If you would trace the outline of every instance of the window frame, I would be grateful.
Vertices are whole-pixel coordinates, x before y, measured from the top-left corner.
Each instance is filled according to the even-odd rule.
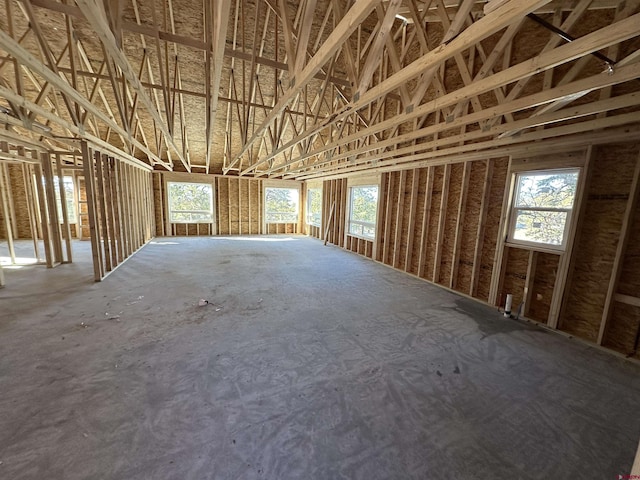
[[[264,227],[266,232],[266,225],[273,224],[294,224],[299,225],[301,221],[302,206],[301,203],[302,198],[301,193],[301,184],[295,181],[279,180],[272,180],[268,181],[264,181],[262,190],[263,207],[262,205],[263,221]],[[267,205],[266,198],[268,189],[278,189],[297,190],[298,196],[296,216],[296,221],[277,221],[275,222],[267,220]]]
[[[361,239],[372,242],[375,242],[378,234],[378,222],[380,199],[380,179],[379,175],[374,177],[366,177],[359,179],[349,179],[348,183],[347,210],[345,230],[345,238],[348,236]],[[353,205],[353,191],[357,188],[370,188],[375,186],[378,194],[376,204],[375,223],[363,222],[356,220],[352,220]],[[366,236],[362,234],[352,233],[351,228],[352,223],[359,225],[373,227],[374,233],[372,237]]]
[[[215,186],[210,182],[196,181],[167,180],[166,184],[167,206],[167,219],[169,224],[215,224],[216,220],[215,213]],[[171,186],[173,184],[182,184],[205,185],[211,189],[211,208],[210,212],[203,210],[177,210],[177,212],[184,213],[210,213],[211,217],[210,221],[202,220],[196,221],[174,220],[172,216],[175,210],[174,210],[172,205]]]
[[[306,193],[305,210],[305,221],[306,225],[321,228],[322,224],[322,198],[323,192],[322,183],[314,184],[307,185]],[[310,191],[315,190],[319,191],[320,197],[320,210],[318,223],[314,223],[311,219],[311,196]]]
[[[77,224],[79,215],[76,201],[77,195],[75,179],[72,175],[63,174],[61,185],[57,175],[54,179],[54,190],[57,214],[59,223],[62,224],[64,220],[64,214],[62,206],[62,199],[61,188],[65,189],[65,184],[72,185],[72,194],[70,198],[65,191],[65,198],[67,205],[67,215],[68,223],[71,225]],[[69,209],[69,201],[71,204],[72,210]]]
[[[513,186],[510,201],[509,222],[505,241],[507,245],[518,246],[522,246],[541,251],[548,250],[557,253],[563,253],[566,249],[570,230],[573,220],[579,188],[582,180],[582,169],[579,167],[574,167],[558,168],[551,167],[545,168],[513,171]],[[576,187],[571,208],[561,207],[521,207],[517,206],[517,200],[520,190],[520,178],[524,176],[537,176],[552,175],[559,172],[566,173],[577,173]],[[522,211],[559,212],[567,213],[562,234],[562,242],[559,244],[555,244],[518,239],[515,238],[518,213]]]

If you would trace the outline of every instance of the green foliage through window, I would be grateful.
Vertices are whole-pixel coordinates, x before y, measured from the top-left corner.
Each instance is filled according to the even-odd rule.
[[[213,189],[211,184],[199,183],[168,182],[167,186],[169,205],[169,212],[170,222],[175,223],[213,223]]]
[[[307,190],[307,224],[318,226],[322,225],[321,224],[322,204],[322,188],[311,188]]]
[[[511,240],[529,243],[539,243],[557,247],[563,246],[566,232],[574,202],[579,171],[575,170],[547,170],[538,172],[531,172],[518,174],[511,223]]]
[[[298,223],[299,201],[299,190],[295,188],[285,188],[267,187],[265,190],[265,217],[266,223]]]
[[[348,233],[370,239],[375,239],[375,234],[378,197],[378,186],[355,186],[350,189],[349,231]]]

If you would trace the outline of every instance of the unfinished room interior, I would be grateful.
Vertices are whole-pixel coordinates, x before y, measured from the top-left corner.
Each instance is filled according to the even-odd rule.
[[[0,0],[0,479],[640,479],[640,0]]]

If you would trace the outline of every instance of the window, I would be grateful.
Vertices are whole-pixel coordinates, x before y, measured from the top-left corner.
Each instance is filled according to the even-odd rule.
[[[349,209],[349,218],[348,231],[350,235],[354,235],[373,240],[375,237],[378,196],[378,186],[374,185],[368,185],[366,186],[354,186],[350,188]]]
[[[167,182],[169,210],[169,220],[173,223],[213,223],[213,189],[211,184],[199,183]]]
[[[265,219],[266,223],[297,223],[299,214],[299,189],[293,188],[267,187],[265,190]]]
[[[564,248],[565,240],[571,217],[576,191],[579,171],[575,169],[561,169],[519,173],[516,177],[516,186],[511,217],[511,224],[508,239],[514,243],[533,244],[540,244],[559,249]]]
[[[75,203],[75,195],[73,178],[70,176],[63,176],[63,185],[65,196],[65,200],[68,218],[68,223],[76,223],[77,221]],[[61,223],[63,222],[63,217],[61,197],[59,188],[57,188],[59,184],[57,177],[55,183],[56,188],[54,188],[57,206],[58,218]]]
[[[307,224],[317,226],[321,226],[322,202],[322,188],[309,188],[307,191]]]

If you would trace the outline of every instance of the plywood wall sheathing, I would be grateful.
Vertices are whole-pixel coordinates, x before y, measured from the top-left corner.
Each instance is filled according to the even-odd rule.
[[[557,274],[559,255],[541,252],[535,252],[534,263],[531,267],[532,273],[529,295],[529,299],[525,316],[542,323],[547,323],[550,309],[551,301]]]
[[[503,305],[507,294],[513,294],[513,303],[512,312],[515,313],[518,307],[524,300],[524,293],[526,278],[526,273],[528,269],[529,261],[529,251],[524,249],[507,247],[505,256],[504,277],[501,284],[501,288],[499,292],[499,305]]]
[[[565,301],[569,308],[563,309],[559,324],[559,329],[593,342],[597,341],[609,283],[616,254],[617,247],[631,186],[631,177],[625,173],[635,169],[639,148],[637,144],[616,144],[603,147],[596,147],[593,152],[590,183],[587,187],[585,209],[585,217],[576,247],[576,260],[573,266],[572,279]]]

